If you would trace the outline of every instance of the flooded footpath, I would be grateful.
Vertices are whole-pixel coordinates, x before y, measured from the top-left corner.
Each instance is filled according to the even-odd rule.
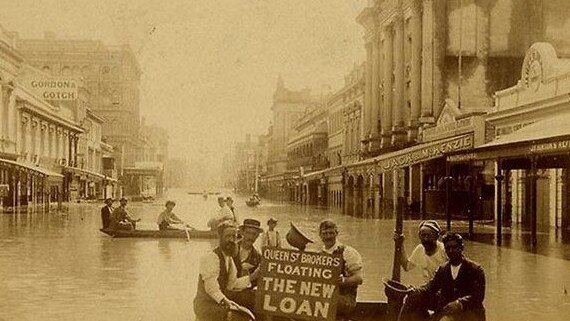
[[[67,211],[55,213],[28,213],[0,215],[0,320],[193,320],[192,302],[197,286],[199,256],[215,246],[216,240],[148,239],[114,239],[98,231],[100,224],[100,204],[84,204],[68,204]],[[487,282],[485,302],[488,320],[566,320],[570,314],[570,261],[482,243],[467,242],[465,254],[485,267]],[[359,300],[385,300],[382,279],[390,276],[392,268],[393,246],[392,235],[394,220],[369,220],[344,216],[329,209],[265,202],[258,208],[246,207],[244,198],[234,197],[240,218],[256,218],[264,224],[271,215],[279,220],[278,229],[285,235],[289,222],[294,222],[312,238],[318,242],[317,223],[326,218],[335,220],[339,224],[341,241],[358,249],[363,256],[365,281],[359,290]],[[168,196],[178,202],[174,212],[196,228],[205,228],[207,220],[217,209],[215,197],[211,196],[206,201],[199,195],[188,195],[184,190],[171,190]],[[137,228],[156,228],[155,220],[163,207],[162,202],[128,204],[132,215],[142,219]],[[409,254],[417,242],[416,233],[418,221],[405,221],[406,245]],[[421,278],[420,270],[402,274],[404,282],[419,285]],[[316,249],[321,245],[317,242],[311,249]]]

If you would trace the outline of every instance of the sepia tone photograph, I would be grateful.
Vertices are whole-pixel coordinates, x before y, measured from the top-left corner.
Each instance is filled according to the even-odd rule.
[[[570,7],[568,0],[0,0],[0,320],[85,321],[431,321],[564,321],[570,316]]]

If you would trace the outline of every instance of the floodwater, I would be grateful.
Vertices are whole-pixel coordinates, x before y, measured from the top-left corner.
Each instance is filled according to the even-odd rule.
[[[0,214],[0,320],[193,320],[192,301],[196,290],[199,255],[215,246],[215,241],[177,240],[112,239],[98,231],[100,223],[99,204],[69,204],[65,213]],[[570,313],[570,261],[481,243],[467,242],[465,254],[485,267],[487,282],[485,303],[488,320],[567,320]],[[394,221],[368,220],[344,216],[329,209],[265,202],[258,208],[246,208],[243,198],[234,197],[240,218],[252,217],[264,222],[272,215],[279,220],[278,228],[285,234],[288,229],[288,222],[292,221],[318,242],[317,224],[327,217],[338,222],[341,242],[354,246],[363,255],[365,283],[359,289],[359,300],[384,300],[382,279],[390,276],[392,269],[393,246],[392,235]],[[170,190],[169,197],[177,201],[176,213],[191,225],[204,228],[208,219],[217,209],[215,195],[204,201],[201,195],[188,195],[184,190]],[[156,228],[154,221],[162,208],[162,203],[129,203],[133,216],[143,218],[137,228]],[[418,222],[405,222],[406,248],[410,254],[417,241],[415,234]],[[403,273],[404,283],[419,284],[421,279],[420,270]]]

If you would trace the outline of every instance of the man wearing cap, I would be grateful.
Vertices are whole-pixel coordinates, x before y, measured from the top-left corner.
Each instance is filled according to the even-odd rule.
[[[462,237],[456,233],[448,233],[443,238],[443,242],[449,261],[440,266],[431,280],[420,288],[412,290],[405,299],[404,315],[409,311],[414,311],[414,308],[424,308],[431,303],[431,299],[439,292],[438,301],[435,310],[435,320],[449,320],[484,321],[486,317],[483,302],[485,294],[485,276],[483,268],[478,264],[466,258],[463,253],[464,245]]]
[[[105,206],[101,208],[101,212],[102,226],[103,229],[107,229],[110,227],[111,217],[113,210],[112,203],[113,205],[113,199],[108,197],[105,201]]]
[[[111,229],[120,230],[136,230],[136,223],[142,219],[133,219],[128,213],[126,207],[128,200],[124,197],[120,199],[120,206],[116,209],[113,212],[111,223]]]
[[[238,277],[240,269],[239,264],[237,264],[238,246],[237,242],[238,238],[237,227],[232,221],[224,221],[217,228],[219,239],[218,245],[213,251],[206,254],[200,259],[199,268],[198,289],[193,303],[196,316],[198,321],[222,321],[227,319],[227,314],[228,310],[231,306],[236,304],[235,299],[236,293],[240,293],[243,296],[251,295],[253,297],[248,300],[254,303],[254,295],[252,291],[241,293],[241,291],[250,287],[252,282],[257,278],[257,272],[242,277]]]
[[[281,242],[279,232],[274,228],[277,226],[277,222],[279,222],[274,218],[272,217],[267,221],[268,229],[264,234],[262,245],[265,246],[273,248],[280,248],[281,246]]]
[[[237,220],[235,220],[235,218],[231,210],[227,205],[226,200],[226,198],[222,197],[218,197],[218,204],[220,208],[218,210],[217,215],[209,220],[207,225],[213,230],[215,230],[220,223],[225,221],[227,220],[234,221],[237,225]]]
[[[239,243],[238,256],[241,266],[243,275],[251,273],[257,269],[261,261],[262,255],[254,246],[254,244],[260,234],[263,230],[259,221],[254,219],[245,219],[243,224],[239,227],[241,234],[243,237]]]
[[[319,226],[319,234],[324,245],[323,252],[330,254],[341,256],[341,275],[338,281],[339,295],[337,306],[337,317],[348,317],[354,310],[356,306],[356,299],[358,286],[363,283],[362,272],[363,265],[360,253],[352,247],[341,243],[337,240],[338,230],[336,223],[330,220],[323,220]]]
[[[448,261],[448,258],[445,252],[443,243],[438,240],[442,230],[436,220],[432,220],[420,222],[418,234],[421,244],[417,245],[410,256],[408,258],[405,248],[402,243],[402,252],[400,264],[405,271],[409,271],[418,266],[422,272],[424,283],[430,280],[435,274],[435,272],[439,266]],[[404,235],[394,235],[395,239],[404,242]]]

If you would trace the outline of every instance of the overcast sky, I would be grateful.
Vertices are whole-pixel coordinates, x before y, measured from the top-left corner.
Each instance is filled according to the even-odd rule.
[[[0,13],[0,24],[9,30],[19,32],[22,38],[43,37],[43,31],[54,31],[58,38],[81,39],[99,39],[108,44],[130,43],[135,50],[143,72],[141,83],[141,113],[148,123],[154,123],[167,128],[171,137],[170,156],[182,156],[199,157],[218,167],[225,148],[231,146],[232,141],[243,139],[246,133],[259,134],[265,131],[269,123],[271,101],[278,75],[282,75],[287,87],[294,89],[310,87],[317,91],[328,85],[338,89],[342,85],[344,75],[364,59],[363,28],[355,22],[356,17],[368,3],[364,0],[146,0],[20,0],[2,2]]]

